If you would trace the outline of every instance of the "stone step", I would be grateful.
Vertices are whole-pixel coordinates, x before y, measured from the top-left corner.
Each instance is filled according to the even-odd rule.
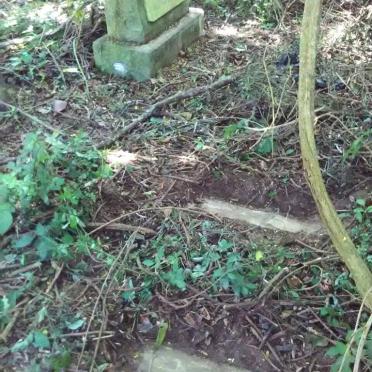
[[[247,370],[240,369],[226,364],[218,364],[210,360],[196,356],[190,355],[178,350],[167,347],[163,347],[156,351],[149,350],[144,352],[142,362],[139,368],[138,372],[250,372]]]

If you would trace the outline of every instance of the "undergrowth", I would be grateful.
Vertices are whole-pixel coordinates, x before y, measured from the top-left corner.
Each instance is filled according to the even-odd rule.
[[[0,302],[0,331],[5,332],[10,323],[14,322],[17,307],[21,299],[37,291],[38,281],[32,270],[43,265],[48,273],[48,265],[54,266],[59,262],[73,265],[77,271],[83,262],[83,258],[94,253],[98,255],[102,253],[99,242],[89,237],[85,231],[85,222],[89,217],[96,200],[97,183],[110,176],[111,170],[106,164],[101,153],[96,150],[84,134],[73,136],[68,141],[56,135],[43,135],[39,133],[30,133],[25,136],[21,152],[15,161],[7,165],[8,172],[0,175],[0,237],[2,235],[0,257],[2,265],[23,268],[20,272],[20,282],[15,289],[3,292]],[[76,319],[67,316],[61,328],[48,327],[48,298],[36,296],[32,299],[36,312],[29,322],[27,333],[8,349],[13,353],[22,351],[31,346],[40,350],[47,349],[53,353],[43,361],[57,370],[67,367],[72,356],[55,339],[64,328],[73,330],[82,326],[84,322],[75,314]],[[1,333],[4,339],[9,335]]]

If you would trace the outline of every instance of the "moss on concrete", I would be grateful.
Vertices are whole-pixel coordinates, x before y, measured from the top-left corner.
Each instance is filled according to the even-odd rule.
[[[154,40],[142,45],[117,41],[106,35],[94,42],[93,47],[96,66],[107,73],[135,79],[141,81],[149,79],[155,75],[157,71],[163,67],[172,63],[182,49],[186,48],[189,45],[201,35],[203,28],[203,10],[191,8],[189,13],[180,20],[177,25],[166,31]]]
[[[180,4],[178,0],[175,7],[153,22],[149,21],[147,12],[144,0],[106,0],[105,15],[106,13],[107,32],[110,38],[117,41],[123,41],[141,44],[145,43],[155,38],[187,14],[189,7],[189,0],[184,0]],[[168,7],[158,9],[164,12]],[[158,17],[160,13],[158,12],[156,16]]]

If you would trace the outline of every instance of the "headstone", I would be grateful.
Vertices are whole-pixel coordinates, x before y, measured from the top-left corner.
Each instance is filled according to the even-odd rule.
[[[202,34],[204,13],[201,9],[189,8],[189,0],[106,0],[106,11],[107,34],[94,42],[93,47],[96,66],[103,71],[109,73],[138,80],[145,80],[154,76],[159,69],[171,63],[176,58],[180,51],[188,46]]]

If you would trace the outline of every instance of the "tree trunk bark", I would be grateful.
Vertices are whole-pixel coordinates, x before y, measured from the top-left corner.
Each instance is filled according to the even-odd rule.
[[[314,104],[314,90],[316,58],[318,39],[320,31],[321,8],[322,0],[306,0],[302,26],[300,49],[300,71],[298,101],[299,113],[299,128],[301,149],[304,167],[312,194],[317,206],[318,211],[324,224],[337,251],[349,270],[352,277],[355,282],[358,291],[364,299],[367,306],[372,310],[372,275],[363,259],[360,257],[355,247],[335,209],[325,187],[320,168],[314,135],[313,126],[315,121]]]

